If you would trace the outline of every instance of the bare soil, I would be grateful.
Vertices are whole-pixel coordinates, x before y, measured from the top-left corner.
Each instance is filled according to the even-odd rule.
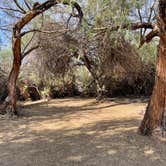
[[[21,111],[23,115],[20,118],[12,120],[7,120],[6,117],[0,116],[0,166],[166,166],[166,139],[161,137],[160,134],[156,134],[150,137],[145,137],[138,134],[137,130],[143,116],[143,110],[145,110],[147,100],[129,99],[109,99],[102,102],[98,102],[94,99],[67,98],[48,101],[30,102],[23,103],[23,107]]]

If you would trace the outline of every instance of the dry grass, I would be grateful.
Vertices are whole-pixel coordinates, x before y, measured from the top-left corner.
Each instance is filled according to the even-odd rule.
[[[0,166],[122,166],[165,166],[166,160],[165,156],[166,152],[166,148],[165,139],[155,136],[149,137],[151,138],[141,136],[137,134],[137,128],[139,125],[142,118],[142,110],[145,110],[146,101],[123,99],[113,99],[98,103],[93,99],[79,99],[69,98],[67,99],[59,99],[46,102],[42,101],[34,103],[24,103],[23,113],[24,111],[24,116],[14,121],[4,119],[1,116],[0,123]]]

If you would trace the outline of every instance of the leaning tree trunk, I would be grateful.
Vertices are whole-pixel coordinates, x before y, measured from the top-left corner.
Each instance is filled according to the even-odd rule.
[[[97,93],[96,100],[102,100],[103,98],[104,86],[101,81],[97,75],[95,70],[93,68],[92,64],[87,55],[86,51],[85,47],[86,49],[86,45],[82,45],[83,60],[87,69],[93,78],[95,82],[96,86]]]
[[[14,28],[13,32],[12,43],[13,57],[14,55],[13,66],[9,76],[8,85],[8,93],[9,91],[8,97],[6,110],[7,113],[12,115],[16,115],[18,114],[16,108],[16,102],[17,98],[16,89],[16,82],[19,74],[21,63],[21,39],[22,38],[18,37],[20,33],[20,30],[18,30]]]
[[[165,108],[165,104],[166,86],[166,1],[164,0],[160,0],[159,3],[159,8],[158,25],[160,40],[158,51],[157,63],[156,70],[156,78],[154,87],[152,95],[150,100],[143,120],[139,129],[142,135],[151,135],[153,130],[154,129],[159,126],[161,125],[162,120]]]
[[[25,25],[29,23],[32,19],[40,13],[39,11],[33,10],[35,11],[31,11],[28,13],[23,17],[14,25],[12,37],[12,42],[13,60],[13,64],[12,69],[9,76],[8,85],[8,96],[5,102],[5,112],[12,116],[14,115],[18,115],[18,113],[16,109],[17,94],[16,93],[16,83],[18,78],[21,65],[21,63],[23,56],[21,52],[21,40],[22,36],[21,31]]]
[[[7,100],[5,104],[5,112],[9,114],[10,115],[18,115],[18,111],[16,109],[17,96],[16,93],[16,83],[18,78],[21,65],[21,62],[24,57],[24,55],[22,55],[21,48],[21,41],[22,37],[27,33],[21,33],[21,31],[24,27],[26,25],[34,18],[38,15],[42,13],[57,3],[56,1],[46,1],[46,2],[40,5],[27,13],[14,25],[13,30],[12,42],[13,60],[13,64],[12,69],[9,76],[8,85],[8,96]]]
[[[21,63],[23,56],[21,50],[21,41],[22,35],[21,31],[24,27],[27,24],[35,17],[41,12],[35,10],[33,11],[31,11],[24,16],[15,24],[13,28],[12,41],[13,60],[13,64],[12,69],[9,76],[8,85],[8,96],[6,101],[5,102],[5,112],[9,114],[10,115],[18,115],[18,113],[16,109],[16,103],[17,99],[16,90],[16,83],[18,78],[21,65]]]
[[[80,20],[79,24],[80,23],[81,23],[83,15],[81,8],[77,2],[71,1],[65,1],[67,0],[61,1],[52,0],[48,0],[40,4],[39,2],[37,5],[34,4],[33,8],[27,12],[23,13],[26,14],[22,16],[14,26],[13,30],[12,43],[13,57],[14,57],[12,69],[9,76],[8,85],[8,97],[5,103],[5,112],[6,112],[12,115],[17,115],[18,113],[16,109],[16,100],[17,102],[16,95],[16,86],[17,78],[18,78],[21,65],[21,62],[24,57],[36,48],[36,47],[30,49],[22,55],[21,48],[21,41],[22,37],[28,33],[33,32],[35,32],[35,29],[34,31],[32,30],[24,32],[21,32],[24,27],[32,20],[37,16],[41,14],[52,7],[53,6],[58,4],[59,3],[63,3],[64,5],[68,5],[72,4],[72,5],[78,12],[78,16]]]

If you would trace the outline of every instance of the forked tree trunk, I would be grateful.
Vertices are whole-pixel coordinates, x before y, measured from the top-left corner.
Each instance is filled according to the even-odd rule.
[[[159,126],[161,125],[162,120],[165,108],[165,104],[166,86],[166,0],[159,0],[159,9],[158,24],[160,40],[158,51],[157,63],[156,70],[156,78],[154,87],[152,95],[150,100],[143,120],[139,129],[142,135],[151,135],[153,130],[154,129]]]

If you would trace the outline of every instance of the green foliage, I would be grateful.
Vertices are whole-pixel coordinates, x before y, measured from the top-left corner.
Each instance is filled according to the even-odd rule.
[[[143,4],[143,0],[142,1],[134,0],[127,1],[123,0],[102,0],[88,0],[88,6],[86,11],[88,16],[89,16],[89,19],[91,19],[95,20],[95,25],[98,26],[117,24],[123,24],[129,21],[129,17],[128,17],[132,8],[135,6],[137,8],[141,8],[141,7]]]
[[[3,60],[5,62],[11,59],[11,53],[12,55],[11,50],[11,48],[7,49],[5,49],[1,50],[0,55],[1,53],[0,58],[1,63]]]
[[[50,87],[48,86],[44,87],[44,88],[41,92],[42,99],[43,98],[47,98],[49,95],[50,91]]]
[[[78,88],[78,89],[82,94],[83,95],[94,96],[96,91],[95,83],[93,77],[92,79],[92,75],[89,72],[86,67],[77,67],[75,70],[74,75],[75,73],[76,79],[76,85]]]
[[[0,63],[1,69],[8,73],[9,73],[12,65],[12,55],[11,48],[6,48],[8,49],[4,49],[0,51]]]
[[[142,59],[145,63],[147,63],[155,65],[156,58],[157,52],[157,47],[158,41],[156,41],[158,40],[154,41],[148,44],[145,44],[140,50],[139,48],[139,53]]]

